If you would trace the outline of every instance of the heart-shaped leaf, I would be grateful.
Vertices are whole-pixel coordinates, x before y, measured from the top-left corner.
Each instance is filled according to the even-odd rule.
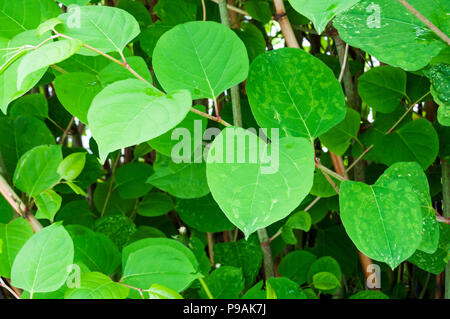
[[[297,207],[309,192],[312,186],[315,163],[312,145],[307,139],[290,137],[284,138],[267,145],[256,135],[241,128],[231,127],[223,130],[215,139],[208,154],[206,171],[208,184],[215,200],[231,222],[243,231],[246,237],[258,229],[265,227],[285,217]],[[229,140],[233,143],[230,149]],[[245,145],[248,138],[249,144]]]
[[[247,76],[249,65],[246,47],[236,34],[225,26],[215,22],[206,22],[196,21],[179,25],[164,34],[159,40],[153,52],[153,64],[156,75],[163,88],[167,91],[183,89],[189,89],[194,99],[207,98],[215,99],[220,93],[245,80]]]
[[[88,113],[88,122],[94,138],[98,143],[101,161],[105,161],[108,154],[112,151],[144,142],[163,134],[183,120],[191,107],[192,100],[189,92],[185,90],[177,91],[165,95],[155,88],[136,79],[130,79],[113,83],[101,91],[94,99]]]
[[[346,111],[344,95],[340,85],[333,73],[323,62],[302,50],[294,48],[285,48],[268,52],[257,57],[252,63],[246,87],[251,108],[254,116],[260,127],[269,128],[281,128],[280,136],[288,136],[305,137],[309,139],[313,139],[326,132],[345,118]]]

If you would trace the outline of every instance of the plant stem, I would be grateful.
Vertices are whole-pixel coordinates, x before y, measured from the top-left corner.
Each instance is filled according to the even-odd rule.
[[[115,174],[116,169],[121,156],[120,150],[119,149],[119,153],[114,161],[111,174],[108,190],[102,210],[100,216],[103,217],[108,203],[110,197],[112,192],[113,185]]]
[[[405,0],[398,0],[406,9],[412,13],[427,26],[437,35],[445,42],[449,45],[450,45],[450,38],[443,32],[424,16]]]
[[[213,234],[209,232],[207,232],[208,251],[209,255],[210,263],[213,268],[215,264],[214,259],[214,241]]]
[[[450,165],[447,160],[441,160],[442,172],[442,180],[443,186],[442,184],[443,205],[444,217],[450,217]],[[445,273],[445,294],[444,299],[450,299],[450,261],[446,264]]]
[[[206,293],[209,299],[214,299],[214,298],[210,290],[209,289],[209,288],[203,278],[199,277],[201,278],[198,278],[198,279],[201,284],[201,285]]]
[[[274,277],[274,270],[273,266],[272,255],[270,245],[270,241],[266,228],[262,228],[262,229],[257,230],[257,233],[259,238],[260,244],[263,254],[264,268],[265,280],[267,280],[272,277]]]
[[[250,16],[246,11],[231,5],[228,4],[226,5],[228,9],[237,13],[250,17]],[[218,4],[219,4],[220,0],[210,0]]]
[[[285,39],[286,46],[290,47],[299,48],[301,48],[300,47],[290,22],[286,14],[286,11],[283,0],[273,0],[276,14],[275,18],[279,22],[281,30]]]

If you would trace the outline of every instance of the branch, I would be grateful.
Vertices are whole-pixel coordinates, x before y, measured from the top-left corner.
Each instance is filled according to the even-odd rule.
[[[287,46],[289,47],[300,48],[299,44],[293,30],[290,22],[286,14],[286,12],[283,0],[273,0],[276,13],[275,17],[276,19],[279,23]]]
[[[428,27],[445,42],[449,45],[450,45],[450,38],[438,28],[430,21],[424,16],[405,0],[398,0],[406,9],[412,13],[421,21]]]
[[[2,175],[0,175],[0,192],[6,200],[11,206],[18,215],[24,218],[28,221],[34,232],[37,232],[43,228],[43,227],[33,214],[29,213],[26,206],[10,186],[6,181]]]
[[[250,16],[246,11],[231,5],[227,4],[227,8],[230,10],[243,15],[250,17]],[[210,0],[212,1],[218,4],[219,4],[220,0]]]

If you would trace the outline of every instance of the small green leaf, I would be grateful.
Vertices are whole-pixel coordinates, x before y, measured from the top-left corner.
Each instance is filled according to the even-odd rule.
[[[60,176],[64,179],[68,181],[72,181],[78,177],[81,173],[85,165],[86,161],[86,152],[79,152],[77,153],[73,153],[66,157],[59,165],[57,171]]]
[[[121,198],[126,199],[132,199],[141,197],[147,194],[151,190],[152,186],[146,183],[146,181],[153,172],[152,166],[145,163],[137,162],[131,162],[133,163],[128,163],[120,167],[117,171],[115,177],[118,192]]]
[[[73,263],[74,250],[72,241],[69,235],[62,225],[58,224],[53,224],[41,230],[28,240],[17,255],[12,267],[11,274],[11,284],[16,287],[29,291],[31,295],[36,292],[49,292],[54,291],[63,285],[68,275],[67,267]]]
[[[40,24],[37,29],[38,35],[41,36],[45,33],[49,31],[52,31],[55,26],[64,22],[58,18],[52,18]]]
[[[341,284],[334,274],[327,272],[319,272],[313,275],[313,284],[316,289],[323,290],[331,290],[341,286]]]
[[[363,290],[349,297],[349,299],[389,299],[389,297],[385,294],[380,291],[374,290]]]
[[[291,279],[299,285],[301,285],[307,282],[307,278],[308,272],[311,266],[316,259],[316,256],[309,252],[304,250],[298,250],[290,253],[285,256],[281,261],[279,265],[278,270],[281,276]]]
[[[168,213],[174,209],[174,204],[172,198],[168,195],[164,193],[160,192],[151,192],[140,202],[136,212],[141,216],[152,217],[164,215]]]
[[[221,266],[213,271],[207,278],[205,281],[212,294],[215,299],[238,299],[239,295],[244,288],[244,280],[242,270],[238,268],[230,266]],[[202,288],[201,295],[205,299],[208,297]]]
[[[62,200],[61,196],[51,189],[49,189],[39,194],[35,199],[36,205],[38,209],[36,214],[36,218],[41,219],[47,219],[53,222],[54,217],[60,208],[61,206]]]
[[[283,277],[272,277],[266,281],[267,299],[307,299],[306,295],[299,287],[296,283],[287,278]],[[269,284],[270,286],[272,291],[268,290]]]
[[[144,295],[148,294],[148,299],[183,299],[183,298],[180,294],[173,290],[164,286],[155,283],[154,282],[149,289],[145,291]]]

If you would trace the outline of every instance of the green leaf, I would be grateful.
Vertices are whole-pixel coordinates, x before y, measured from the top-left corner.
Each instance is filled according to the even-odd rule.
[[[47,219],[53,222],[54,217],[60,208],[61,206],[62,200],[61,196],[51,189],[50,189],[41,193],[35,198],[35,202],[38,209],[36,213],[36,218],[41,219]]]
[[[214,200],[212,196],[209,193],[208,195],[200,198],[190,199],[181,199],[177,198],[175,209],[184,223],[185,223],[189,226],[202,232],[209,232],[213,233],[228,230],[233,230],[234,226],[227,218],[223,212]]]
[[[244,232],[246,237],[258,229],[265,227],[285,217],[297,207],[310,191],[313,179],[314,163],[313,149],[308,140],[302,138],[286,137],[267,145],[264,141],[254,134],[241,128],[231,127],[223,130],[215,139],[208,154],[206,171],[208,183],[214,198],[230,221]],[[273,164],[274,158],[268,158],[269,154],[279,156]],[[230,141],[233,148],[225,147]],[[242,156],[242,160],[236,160],[236,156]],[[245,143],[248,138],[249,144]],[[271,165],[276,167],[267,167]]]
[[[301,285],[307,282],[307,277],[308,271],[311,266],[316,259],[316,256],[309,252],[304,250],[298,250],[290,253],[285,256],[281,261],[279,265],[278,270],[281,276],[291,279],[299,285]]]
[[[126,45],[134,39],[140,32],[139,25],[133,16],[124,10],[113,7],[103,6],[85,6],[81,7],[71,7],[68,12],[58,16],[65,23],[56,27],[58,31],[66,35],[80,40],[84,43],[101,51],[107,53],[115,51],[122,52]],[[78,53],[84,55],[96,55],[98,54],[83,47]]]
[[[304,0],[288,0],[294,9],[303,15],[309,18],[313,23],[318,33],[321,34],[325,29],[329,21],[339,14],[347,10],[353,6],[361,0],[342,0],[338,1],[330,0],[316,0],[312,1]]]
[[[136,212],[141,216],[152,217],[164,215],[168,213],[174,209],[174,204],[172,198],[168,195],[164,193],[158,192],[151,192],[140,202]]]
[[[91,1],[89,0],[59,0],[57,1],[68,7],[71,5],[77,5],[82,6],[86,5]]]
[[[360,182],[346,181],[341,184],[339,197],[340,203],[341,219],[349,236],[360,251],[373,259],[385,262],[393,269],[403,261],[410,257],[418,247],[422,239],[422,219],[421,206],[412,186],[406,179],[398,178],[370,186]]]
[[[235,30],[236,33],[245,45],[247,50],[250,62],[252,62],[259,54],[263,54],[266,50],[266,43],[263,35],[260,29],[252,23],[243,21],[240,25],[238,30]]]
[[[259,242],[256,236],[251,236],[248,240],[242,239],[236,242],[227,242],[214,245],[214,262],[220,264],[223,266],[233,266],[241,269],[245,280],[245,288],[250,287],[254,282],[260,270],[262,262],[262,253]]]
[[[119,266],[121,261],[120,258],[120,252],[114,243],[104,234],[95,232],[81,225],[68,225],[67,229],[73,241],[74,247],[74,262],[78,263],[82,263],[88,267],[92,271],[98,271],[111,276]]]
[[[60,176],[64,179],[68,181],[72,181],[78,177],[81,173],[85,165],[86,161],[86,152],[76,152],[78,153],[73,153],[66,157],[59,165],[57,171]]]
[[[129,289],[121,284],[114,282],[107,276],[101,273],[97,272],[93,272],[89,273],[85,273],[81,274],[80,283],[80,287],[75,288],[71,288],[66,291],[64,297],[66,299],[124,299],[128,297]]]
[[[450,126],[450,64],[439,63],[432,66],[428,68],[425,73],[429,78],[432,85],[431,92],[433,96],[435,101],[440,105],[437,116],[438,120],[441,125]]]
[[[74,250],[72,241],[69,235],[62,225],[58,224],[53,224],[41,230],[28,240],[19,252],[13,264],[11,272],[11,284],[16,287],[29,291],[31,295],[36,292],[49,292],[54,291],[63,285],[68,275],[67,267],[73,263]]]
[[[401,101],[406,95],[407,76],[406,72],[398,68],[385,65],[371,69],[358,78],[358,92],[364,102],[370,107],[377,111],[385,113],[391,113],[398,107]]]
[[[285,242],[289,244],[296,244],[297,240],[294,234],[294,229],[302,230],[306,232],[310,231],[311,223],[311,217],[309,213],[304,211],[299,211],[294,213],[290,216],[285,224],[282,228],[282,237]]]
[[[8,175],[12,176],[16,168],[16,165],[19,159],[23,154],[37,146],[44,144],[56,144],[54,137],[44,122],[32,116],[26,115],[22,115],[13,120],[6,117],[0,119],[0,152]]]
[[[241,292],[244,288],[244,279],[242,274],[242,270],[238,268],[230,266],[221,266],[215,270],[209,275],[205,281],[212,294],[215,299],[238,299]],[[201,294],[204,299],[207,298],[206,294],[202,288]]]
[[[385,294],[379,291],[375,290],[362,290],[364,291],[359,291],[359,292],[349,297],[349,299],[389,299],[389,297]]]
[[[307,299],[306,295],[299,287],[296,283],[287,278],[283,277],[272,277],[266,281],[266,288],[269,293],[269,284],[273,292],[271,296],[276,297],[271,299]],[[270,299],[269,296],[267,299]]]
[[[101,162],[105,161],[108,154],[112,151],[144,142],[163,134],[183,120],[190,108],[192,100],[187,90],[175,91],[170,94],[166,95],[149,85],[138,80],[131,79],[116,82],[103,89],[94,99],[88,113],[89,126],[95,139],[99,146]]]
[[[132,286],[144,289],[148,289],[152,284],[156,283],[167,287],[178,292],[182,291],[193,281],[200,276],[198,264],[192,252],[185,246],[176,240],[160,238],[151,238],[135,242],[124,248],[123,255],[123,275],[121,281]]]
[[[92,213],[90,210],[89,203],[85,200],[75,200],[69,202],[63,206],[56,216],[55,221],[63,221],[64,226],[72,224],[82,225],[89,228],[93,228],[94,224],[94,218]]]
[[[57,172],[57,168],[62,161],[62,157],[61,146],[51,145],[42,145],[34,148],[27,152],[20,158],[13,178],[14,184],[16,187],[25,192],[31,197],[35,197],[44,191],[53,187],[60,180],[60,176]]]
[[[121,198],[126,199],[133,199],[141,197],[147,194],[151,190],[152,186],[146,183],[146,181],[153,172],[152,166],[145,163],[139,162],[131,162],[133,163],[128,163],[122,166],[116,171],[115,180],[117,185],[117,189],[119,194]]]
[[[319,138],[322,144],[332,152],[340,156],[342,156],[351,144],[351,140],[357,138],[360,126],[360,114],[351,108],[347,108],[346,116],[344,120],[324,134],[322,134]]]
[[[110,184],[108,183],[97,183],[96,189],[95,189],[93,197],[94,203],[95,208],[100,212],[104,211],[104,215],[110,215],[119,213],[125,215],[133,209],[135,201],[132,199],[122,199],[118,192],[116,188],[110,193],[108,201],[106,201],[106,197],[108,196]]]
[[[317,196],[323,198],[328,198],[337,195],[335,188],[333,187],[327,179],[324,174],[320,169],[316,168],[314,173],[314,177],[313,186],[310,192],[311,195]],[[330,177],[333,182],[334,182],[337,187],[339,187],[341,181],[337,180],[337,179],[331,176]]]
[[[331,290],[341,286],[341,284],[334,274],[327,272],[319,272],[313,275],[313,284],[316,289],[323,290]]]
[[[244,4],[244,8],[246,12],[248,12],[250,16],[254,19],[259,21],[264,24],[268,23],[272,18],[272,12],[269,6],[269,3],[265,1],[253,0],[247,0]]]
[[[430,254],[435,252],[438,247],[439,241],[439,226],[436,218],[435,211],[432,204],[427,177],[419,164],[415,162],[400,162],[389,167],[377,181],[377,185],[381,185],[385,183],[389,183],[390,180],[398,178],[405,178],[411,185],[413,190],[420,202],[422,214],[422,241],[418,248],[418,249]]]
[[[352,46],[360,48],[381,61],[395,67],[399,67],[411,71],[418,70],[424,67],[447,45],[441,40],[416,17],[412,14],[398,1],[384,0],[362,0],[350,10],[337,16],[333,23],[343,40]],[[445,12],[449,12],[449,5],[447,0],[436,0],[431,2],[427,0],[409,0],[408,2],[423,15],[436,25],[446,34],[450,34],[450,24]]]
[[[367,147],[374,144],[374,147],[363,157],[365,159],[384,164],[389,166],[397,162],[417,161],[424,169],[429,167],[435,160],[438,154],[439,148],[439,141],[436,131],[428,120],[420,118],[403,125],[388,135],[376,125],[361,135],[360,139],[363,144]],[[353,150],[356,157],[362,153],[360,145],[355,145],[356,149]]]
[[[173,196],[186,199],[197,198],[205,196],[210,192],[206,178],[206,166],[204,162],[198,163],[174,163],[171,158],[158,154],[154,166],[155,173],[148,178],[147,182],[160,189],[167,192]]]
[[[183,298],[180,294],[173,290],[163,286],[155,283],[156,284],[152,284],[150,288],[144,292],[144,295],[148,294],[148,299],[183,299]]]
[[[253,114],[260,127],[268,128],[281,128],[280,136],[292,136],[313,139],[325,133],[334,126],[343,120],[346,112],[344,95],[340,85],[333,73],[323,62],[302,50],[294,48],[283,48],[260,55],[252,62],[247,83],[246,89]]]
[[[68,58],[77,52],[82,47],[82,42],[78,40],[74,39],[72,40],[62,40],[46,44],[26,54],[21,60],[17,70],[18,74],[17,81],[17,88],[18,90],[23,87],[23,82],[28,83],[29,81],[24,82],[30,74],[34,78],[34,73],[49,66],[60,62]]]
[[[136,226],[131,219],[118,213],[106,216],[96,220],[94,230],[103,234],[110,238],[116,246],[121,250],[129,241],[131,237],[136,231]]]
[[[152,19],[149,10],[145,7],[144,3],[138,2],[139,1],[127,0],[120,0],[117,5],[117,7],[126,11],[133,15],[141,27],[146,27],[144,26],[152,25]]]
[[[178,25],[163,35],[158,41],[153,53],[153,65],[156,76],[164,89],[168,92],[181,89],[189,89],[194,99],[207,98],[215,99],[224,91],[238,84],[246,79],[248,71],[248,56],[244,45],[237,35],[224,25],[214,22],[196,21]]]
[[[17,85],[19,76],[21,76],[18,72],[19,66],[24,57],[25,50],[21,50],[17,51],[14,51],[20,53],[17,57],[4,71],[0,69],[0,83],[3,83],[0,86],[0,110],[6,114],[9,103],[20,97],[34,87],[46,72],[46,68],[43,68],[34,72],[26,77],[25,80],[19,88]],[[42,37],[38,37],[35,30],[30,30],[19,34],[5,44],[0,45],[3,48],[14,48],[21,47],[25,45],[37,45],[48,37],[48,34]],[[10,57],[5,54],[11,51],[0,51],[0,64],[4,64]]]
[[[44,94],[28,94],[13,102],[9,108],[8,112],[8,116],[13,117],[11,118],[16,118],[23,115],[30,115],[42,120],[48,119],[48,103],[46,98]]]
[[[28,221],[22,218],[16,218],[11,221],[7,224],[0,224],[0,276],[8,278],[11,278],[11,269],[14,260],[16,256],[22,247],[33,234],[33,231]]]
[[[38,27],[43,22],[58,15],[61,10],[53,0],[16,0],[12,2],[8,0],[0,0],[0,28],[2,31],[2,36],[10,39],[21,32],[34,29]]]

